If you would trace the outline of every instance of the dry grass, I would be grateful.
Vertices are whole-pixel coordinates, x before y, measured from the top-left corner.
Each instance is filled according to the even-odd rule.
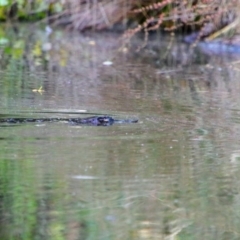
[[[98,30],[107,29],[111,28],[115,23],[118,23],[126,19],[129,11],[133,8],[134,4],[137,0],[79,0],[66,0],[66,10],[62,13],[53,17],[56,19],[54,20],[56,24],[69,24],[73,29],[83,30],[91,28]]]
[[[55,24],[66,23],[74,29],[83,30],[91,28],[98,30],[107,29],[111,28],[115,24],[130,19],[136,23],[137,27],[126,30],[124,37],[126,40],[130,40],[137,32],[144,31],[146,40],[149,32],[160,28],[171,32],[186,27],[200,30],[196,40],[211,36],[223,28],[225,28],[224,33],[228,32],[226,27],[233,22],[238,23],[231,26],[229,30],[237,29],[239,21],[236,20],[240,10],[240,0],[180,0],[109,0],[66,0],[65,9],[66,9],[63,13],[54,16]]]

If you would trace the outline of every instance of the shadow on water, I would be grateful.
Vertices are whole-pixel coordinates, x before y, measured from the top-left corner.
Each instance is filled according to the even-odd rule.
[[[81,239],[222,239],[239,239],[239,196],[240,156],[239,141],[240,133],[239,62],[235,59],[204,55],[179,41],[173,42],[163,36],[152,35],[147,46],[140,52],[135,51],[142,42],[137,36],[131,46],[120,50],[119,45],[119,35],[114,33],[89,33],[83,34],[54,30],[51,35],[39,29],[31,31],[31,26],[24,26],[15,32],[9,29],[1,34],[0,85],[0,100],[1,118],[16,117],[70,117],[96,115],[105,115],[118,116],[124,119],[138,118],[138,124],[118,124],[105,128],[92,126],[74,125],[59,122],[15,124],[1,126],[0,139],[0,239],[66,239],[70,240]]]

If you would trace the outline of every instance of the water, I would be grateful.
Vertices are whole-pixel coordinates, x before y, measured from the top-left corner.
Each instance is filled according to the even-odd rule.
[[[69,240],[82,239],[185,239],[240,239],[238,228],[239,224],[240,136],[240,90],[238,64],[236,59],[203,55],[179,42],[175,43],[166,58],[166,41],[161,44],[158,38],[153,36],[147,48],[138,53],[132,50],[141,42],[136,40],[127,52],[119,50],[118,40],[120,36],[112,33],[100,34],[81,34],[56,30],[50,37],[42,30],[31,31],[31,27],[23,27],[17,32],[7,31],[4,36],[8,43],[1,45],[0,76],[0,101],[1,117],[76,117],[79,111],[81,117],[97,114],[107,114],[123,118],[139,118],[139,124],[119,124],[108,127],[84,126],[76,126],[65,123],[46,123],[6,124],[0,126],[0,239],[65,239]],[[104,65],[106,61],[112,62],[112,65]]]

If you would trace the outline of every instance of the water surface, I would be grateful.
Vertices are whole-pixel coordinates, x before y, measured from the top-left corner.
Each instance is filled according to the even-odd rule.
[[[204,55],[178,41],[173,43],[171,52],[167,52],[169,40],[158,36],[152,36],[147,47],[138,52],[135,51],[141,40],[137,38],[128,49],[121,50],[118,40],[121,36],[114,33],[82,34],[56,30],[50,36],[42,30],[26,26],[15,32],[10,29],[2,34],[2,38],[7,39],[1,46],[0,75],[0,101],[1,117],[83,117],[97,114],[112,115],[118,118],[139,118],[139,124],[117,124],[109,127],[79,126],[61,122],[53,123],[4,124],[0,126],[0,239],[9,239],[103,239],[240,239],[239,224],[240,136],[240,101],[239,64],[236,58]]]

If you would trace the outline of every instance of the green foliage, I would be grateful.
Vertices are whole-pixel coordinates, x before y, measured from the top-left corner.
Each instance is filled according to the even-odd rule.
[[[62,11],[64,6],[60,3],[62,2],[50,3],[49,1],[43,0],[36,0],[32,1],[28,0],[15,0],[17,1],[9,0],[0,0],[0,20],[3,21],[14,18],[14,19],[30,21],[32,20],[43,19],[47,17],[49,13],[57,13]]]

